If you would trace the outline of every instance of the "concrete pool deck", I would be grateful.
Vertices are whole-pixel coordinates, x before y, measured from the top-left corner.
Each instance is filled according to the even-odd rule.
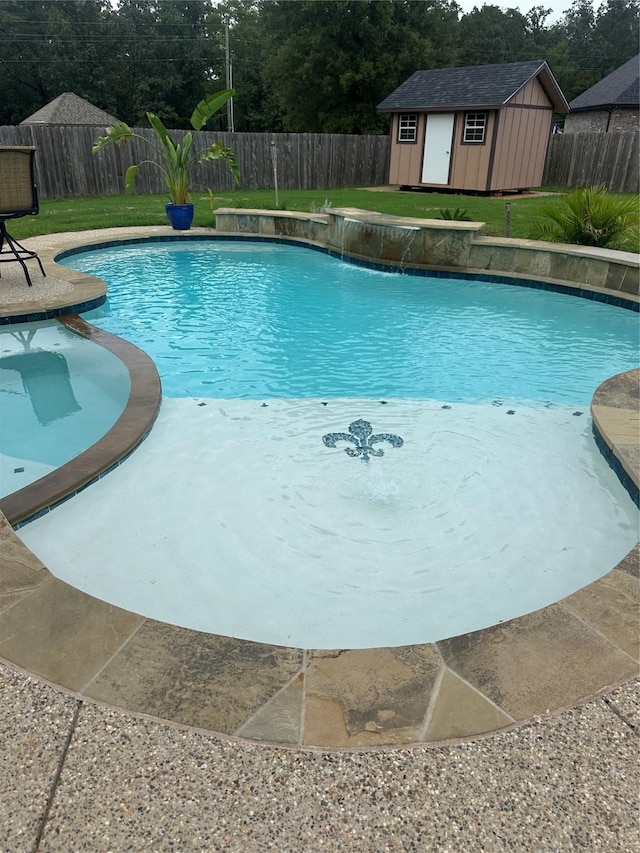
[[[629,678],[637,674],[638,552],[632,552],[613,572],[566,600],[522,619],[429,646],[334,652],[269,647],[166,626],[96,601],[52,577],[3,524],[0,570],[0,654],[11,663],[3,678],[6,737],[12,737],[12,710],[18,714],[16,748],[47,751],[50,771],[43,776],[22,753],[11,763],[24,768],[25,787],[44,792],[39,806],[20,814],[27,838],[35,838],[43,827],[40,849],[127,849],[170,849],[170,830],[177,849],[306,850],[324,844],[335,850],[482,849],[633,849],[636,844],[637,698]],[[595,412],[612,448],[624,446],[628,466],[634,467],[634,393],[637,401],[637,376],[603,389]],[[0,288],[0,312],[31,313],[25,306],[48,303],[43,280],[34,274],[34,287],[3,303]],[[173,233],[160,227],[85,234],[85,240]],[[93,292],[90,276],[54,297],[75,305]],[[40,238],[53,254],[80,235]],[[572,711],[557,712],[623,681],[624,685]],[[449,741],[453,743],[389,751],[379,746]],[[63,690],[13,671],[12,664],[62,686]],[[456,744],[454,740],[504,728],[489,738]],[[78,776],[91,760],[101,767],[93,779]],[[7,849],[23,849],[14,822]],[[74,802],[89,808],[91,819],[70,813]],[[4,272],[0,287],[23,274],[16,264],[18,276]],[[335,751],[341,747],[366,748],[357,754]],[[299,747],[323,747],[331,752],[300,751]],[[173,721],[171,726],[149,720],[149,716]],[[39,724],[22,726],[21,714]],[[108,706],[131,710],[134,717]]]

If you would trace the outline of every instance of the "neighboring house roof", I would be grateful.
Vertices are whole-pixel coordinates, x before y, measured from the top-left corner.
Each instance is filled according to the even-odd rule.
[[[84,99],[70,92],[65,92],[21,122],[21,125],[86,125],[106,127],[110,126],[117,122],[117,119]]]
[[[592,110],[605,107],[633,107],[637,108],[640,104],[640,55],[637,55],[570,102],[570,111]]]
[[[542,60],[427,70],[416,72],[378,105],[378,111],[395,112],[399,110],[445,110],[475,108],[500,108],[513,98],[516,93],[534,77],[538,77],[556,112],[563,113],[568,112],[568,105],[546,62]]]

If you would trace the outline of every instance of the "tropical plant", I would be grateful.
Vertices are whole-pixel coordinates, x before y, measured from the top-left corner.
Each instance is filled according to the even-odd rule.
[[[439,210],[438,218],[445,220],[466,221],[471,221],[471,218],[468,214],[467,209],[458,207],[454,209],[450,208],[443,208]]]
[[[227,89],[209,96],[198,103],[191,117],[190,122],[194,132],[188,131],[178,143],[173,140],[164,124],[155,114],[148,112],[147,118],[156,136],[158,144],[140,134],[136,133],[124,122],[119,122],[107,129],[107,135],[96,139],[92,148],[92,154],[96,153],[110,143],[121,144],[138,138],[157,153],[159,160],[147,159],[129,167],[125,175],[125,191],[131,193],[140,166],[147,164],[158,169],[162,172],[171,202],[177,205],[187,204],[190,200],[191,170],[194,165],[203,161],[222,160],[227,163],[233,175],[235,182],[239,183],[239,169],[234,152],[219,140],[200,150],[196,151],[193,146],[196,134],[203,128],[209,118],[221,109],[234,94],[234,90]]]
[[[638,196],[621,199],[610,194],[604,185],[594,187],[577,189],[564,199],[560,205],[549,203],[542,205],[538,214],[541,218],[532,223],[528,235],[531,239],[608,248],[638,250],[638,227],[640,223],[640,210]]]

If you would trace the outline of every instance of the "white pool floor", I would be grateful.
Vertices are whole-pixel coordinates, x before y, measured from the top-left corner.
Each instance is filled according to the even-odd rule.
[[[151,435],[125,463],[73,499],[19,530],[20,537],[56,576],[90,594],[150,617],[195,629],[269,643],[314,648],[354,648],[431,642],[508,620],[554,602],[605,574],[638,540],[638,511],[593,443],[588,409],[516,403],[476,405],[417,400],[268,400],[165,399]],[[384,456],[365,462],[344,453],[345,441],[330,449],[321,442],[324,433],[343,432],[358,418],[370,422],[374,434],[387,432],[403,437],[402,448],[379,442]]]

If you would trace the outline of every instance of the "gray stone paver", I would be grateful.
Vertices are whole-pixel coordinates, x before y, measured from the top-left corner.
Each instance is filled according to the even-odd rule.
[[[596,851],[636,853],[640,846],[638,827],[638,737],[602,698],[560,715],[469,742],[426,748],[349,752],[287,750],[229,740],[210,734],[134,717],[87,702],[82,705],[38,851],[91,851],[97,853],[128,851],[215,851],[305,853],[321,849],[359,853],[391,851]],[[6,853],[31,851],[76,700],[28,677],[2,669],[3,743],[22,743],[22,753],[16,751],[3,781],[9,795],[0,804]],[[637,706],[638,698],[629,685],[616,693]]]

